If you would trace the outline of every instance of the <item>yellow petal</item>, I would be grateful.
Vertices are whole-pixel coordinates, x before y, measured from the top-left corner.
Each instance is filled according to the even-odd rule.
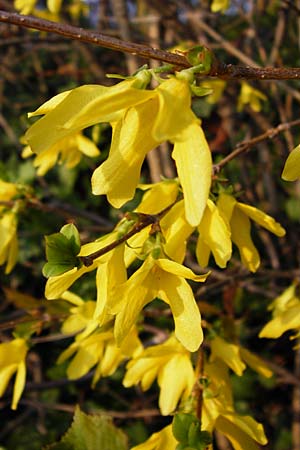
[[[20,399],[23,392],[25,386],[26,376],[26,366],[24,361],[19,364],[17,372],[14,386],[12,404],[11,408],[15,410],[17,409],[17,405]]]
[[[218,209],[210,199],[208,199],[206,208],[201,221],[198,227],[199,233],[202,239],[212,251],[216,262],[219,267],[224,268],[231,256],[232,249],[231,244],[231,235],[227,225],[221,215]]]
[[[97,147],[92,140],[89,139],[81,133],[77,133],[75,137],[78,148],[78,150],[84,154],[90,157],[94,157],[99,155],[100,153],[99,149]]]
[[[83,266],[79,269],[76,267],[58,276],[52,277],[49,278],[46,284],[45,291],[45,295],[48,300],[57,299],[79,278],[84,274],[93,270],[97,267],[97,263],[95,262],[90,267]]]
[[[106,314],[109,310],[109,305],[111,296],[114,295],[113,290],[115,287],[120,285],[125,282],[127,278],[127,274],[124,262],[124,252],[125,244],[117,246],[113,251],[110,252],[111,257],[104,264],[100,264],[97,270],[96,278],[97,292],[97,305],[95,310],[94,317],[98,319],[101,325],[102,324]]]
[[[241,376],[246,368],[246,366],[243,362],[240,356],[240,350],[238,346],[227,342],[218,336],[216,336],[211,342],[211,360],[213,361],[217,358],[221,359],[224,363],[234,371],[237,375]]]
[[[42,118],[33,124],[26,133],[25,137],[31,148],[36,154],[46,150],[65,137],[75,132],[99,122],[111,122],[119,119],[124,110],[133,105],[138,104],[154,96],[153,91],[148,91],[131,88],[136,80],[127,80],[111,87],[107,87],[98,85],[87,85],[79,87],[71,91],[55,108],[51,110]]]
[[[232,240],[237,246],[239,250],[242,262],[251,272],[255,272],[258,268],[260,264],[260,258],[257,250],[252,241],[251,236],[251,226],[249,218],[244,214],[237,208],[235,208],[232,216],[230,224],[232,233]]]
[[[230,222],[236,203],[237,203],[234,197],[230,195],[223,193],[222,192],[219,196],[217,203],[217,207],[218,207],[220,213],[227,224],[230,231]]]
[[[103,352],[103,343],[102,342],[98,343],[95,343],[84,346],[84,345],[80,348],[73,359],[68,367],[67,371],[67,375],[69,379],[75,379],[80,378],[90,371],[90,370],[98,361],[100,359]]]
[[[175,335],[185,348],[191,352],[197,351],[203,340],[203,333],[201,325],[201,317],[199,309],[197,305],[191,288],[184,278],[179,277],[170,273],[165,272],[161,275],[160,279],[158,296],[170,305],[175,324]]]
[[[278,236],[285,236],[285,231],[278,222],[276,222],[273,218],[262,211],[252,206],[243,203],[237,202],[236,207],[238,208],[245,214],[254,221],[260,225],[273,233]]]
[[[174,261],[164,258],[160,259],[155,260],[155,264],[161,268],[163,270],[179,277],[185,278],[198,282],[204,282],[209,274],[209,273],[204,274],[200,275],[196,275],[192,270]]]
[[[175,160],[178,174],[183,191],[184,196],[186,217],[191,226],[197,226],[200,222],[205,209],[210,189],[211,183],[212,166],[211,153],[201,127],[195,122],[188,127],[182,135],[180,140],[176,140],[172,154],[173,159]]]
[[[161,367],[165,363],[165,358],[161,357],[153,358],[148,358],[142,356],[136,360],[131,360],[127,365],[127,371],[123,379],[123,385],[126,387],[130,387],[136,385],[141,382],[141,386],[144,391],[148,390],[151,386],[157,376],[157,374]]]
[[[294,181],[298,179],[300,179],[300,145],[298,145],[289,155],[285,163],[283,171],[281,176],[283,180],[290,181]]]
[[[189,355],[184,355],[178,354],[171,358],[167,364],[163,366],[159,374],[158,381],[160,388],[159,405],[162,415],[168,415],[174,412],[179,401],[187,396],[191,394],[195,380],[195,376]],[[176,373],[177,377],[174,377],[174,373]]]
[[[156,89],[159,101],[159,108],[153,128],[153,135],[154,139],[161,142],[167,140],[174,141],[174,139],[181,139],[181,136],[185,129],[192,123],[198,124],[199,121],[191,109],[191,95],[189,85],[186,81],[172,77],[161,84]]]
[[[211,251],[209,246],[205,243],[204,239],[200,236],[198,236],[196,247],[196,256],[199,266],[203,268],[208,266],[209,260],[209,259]]]
[[[233,446],[234,450],[259,450],[260,446],[256,444],[255,440],[252,439],[244,430],[240,428],[241,422],[241,418],[239,421],[236,416],[232,417],[228,415],[224,416],[219,416],[216,422],[216,429],[227,437]],[[252,419],[255,427],[254,431],[255,431],[254,435],[261,437],[259,443],[266,444],[267,440],[265,437],[261,424],[259,424]],[[246,417],[249,419],[251,417]],[[242,419],[245,420],[245,417]]]
[[[33,112],[27,113],[29,118],[34,116],[47,114],[47,113],[51,111],[69,95],[72,91],[73,90],[69,90],[58,94],[47,101],[43,104],[36,110]]]
[[[187,221],[185,217],[184,208],[184,202],[185,201],[181,200],[174,205],[171,209],[160,221],[160,225],[166,242],[164,245],[164,250],[166,254],[170,258],[174,260],[179,263],[182,263],[185,257],[186,253],[186,246],[188,237],[193,233],[194,229]]]
[[[156,147],[158,143],[151,136],[153,120],[157,110],[157,100],[153,99],[135,108],[130,108],[122,119],[114,125],[112,141],[109,156],[106,161],[95,170],[92,177],[92,188],[93,194],[97,195],[106,194],[109,201],[114,207],[118,208],[133,197],[139,180],[141,167],[147,152]]]
[[[273,373],[264,362],[263,360],[251,352],[241,347],[240,350],[240,354],[242,358],[246,363],[248,366],[261,375],[268,378],[272,377]]]
[[[213,1],[211,5],[211,11],[214,12],[219,12],[219,11],[223,12],[228,8],[230,4],[230,0],[213,0]]]
[[[151,435],[149,439],[143,443],[138,445],[131,448],[131,450],[175,450],[179,442],[174,438],[172,431],[172,425],[168,425],[168,426],[164,428],[160,431]]]
[[[1,398],[7,388],[8,385],[11,378],[17,370],[17,364],[9,364],[11,365],[7,365],[7,367],[2,367],[0,370],[0,396]]]
[[[149,186],[149,188],[143,196],[142,200],[136,209],[137,212],[148,214],[157,214],[173,203],[174,203],[177,197],[178,193],[178,184],[176,180],[168,180],[159,182]],[[145,189],[144,185],[138,185],[139,189]]]
[[[156,280],[152,273],[150,272],[153,265],[153,262],[146,260],[142,266],[129,279],[129,280],[118,288],[118,295],[115,300],[116,304],[112,306],[111,313],[113,314],[117,313],[114,330],[115,338],[118,346],[120,345],[125,337],[130,331],[143,307],[155,297],[155,292]]]
[[[47,6],[50,12],[56,14],[60,11],[62,0],[47,0]]]
[[[273,338],[275,339],[281,336],[285,331],[293,329],[300,329],[300,303],[296,305],[279,314],[273,319],[265,325],[259,334],[260,339],[263,337],[268,338]]]

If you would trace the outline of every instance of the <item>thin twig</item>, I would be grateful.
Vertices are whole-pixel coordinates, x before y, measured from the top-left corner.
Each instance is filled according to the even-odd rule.
[[[300,125],[300,118],[290,122],[280,124],[276,127],[268,130],[264,133],[249,140],[240,143],[231,153],[221,160],[218,164],[214,165],[213,172],[215,174],[219,173],[222,168],[229,162],[241,154],[246,152],[254,146],[263,141],[267,139],[272,139],[280,133],[294,126]]]
[[[97,251],[86,256],[79,257],[82,263],[87,267],[92,265],[94,260],[107,253],[115,248],[148,226],[158,224],[160,219],[171,209],[174,204],[174,202],[159,213],[154,215],[138,213],[139,215],[139,219],[133,226],[130,231],[123,235],[123,236]]]
[[[159,60],[174,65],[174,69],[179,68],[186,68],[190,67],[190,63],[183,55],[162,50],[145,45],[121,40],[104,34],[81,28],[55,22],[30,16],[21,15],[0,10],[0,22],[8,23],[32,29],[54,33],[73,39],[101,46],[102,47],[134,55],[138,55],[145,58]],[[204,75],[229,80],[251,79],[260,80],[283,80],[300,79],[300,68],[277,68],[271,67],[261,68],[248,65],[244,66],[228,64],[228,65],[215,60],[210,71]]]

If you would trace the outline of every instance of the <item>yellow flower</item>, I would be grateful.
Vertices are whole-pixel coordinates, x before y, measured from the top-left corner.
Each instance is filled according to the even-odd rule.
[[[33,165],[38,168],[37,173],[41,177],[58,162],[61,164],[65,164],[68,169],[75,167],[80,161],[83,155],[91,157],[99,156],[100,152],[94,143],[80,132],[67,136],[56,143],[48,149],[39,153],[35,159]],[[22,157],[26,158],[34,154],[28,145],[23,150]]]
[[[167,341],[162,344],[149,347],[132,360],[127,365],[127,370],[122,384],[126,387],[130,387],[139,383],[144,391],[149,389],[156,377],[160,388],[159,405],[162,415],[169,415],[175,410],[178,403],[181,399],[185,399],[191,394],[195,379],[193,367],[190,358],[190,353],[172,336]]]
[[[217,265],[222,268],[224,268],[231,256],[232,251],[231,240],[231,233],[218,208],[209,198],[201,221],[198,227],[199,235],[196,248],[196,254],[198,262],[201,267],[206,267],[208,264],[210,253],[212,252]]]
[[[112,329],[100,329],[100,328],[92,334],[88,335],[84,332],[76,336],[75,340],[59,357],[57,363],[59,364],[70,358],[75,354],[67,370],[67,375],[69,379],[76,379],[81,377],[88,373],[97,364],[92,383],[94,386],[101,376],[108,376],[114,373],[118,366],[123,360],[140,352],[142,347],[135,328],[132,328],[130,332],[119,347],[116,344],[113,335]]]
[[[297,297],[295,292],[296,288],[296,282],[289,287],[278,297],[277,297],[268,308],[273,310],[273,317],[263,328],[259,334],[259,337],[271,338],[275,339],[279,337],[288,330],[300,330],[300,300],[298,296]]]
[[[128,333],[135,322],[140,312],[144,306],[157,297],[164,301],[170,306],[173,316],[175,324],[175,334],[179,341],[190,351],[196,351],[202,342],[203,336],[200,313],[194,298],[192,290],[185,278],[198,282],[202,282],[206,280],[208,274],[202,275],[196,275],[189,269],[173,261],[164,258],[158,259],[153,259],[150,255],[138,270],[122,285],[118,286],[117,290],[111,297],[110,313],[116,314],[115,329],[115,335],[117,343],[121,343],[124,338]]]
[[[164,428],[158,432],[152,434],[148,440],[143,443],[138,445],[131,448],[131,450],[176,450],[177,444],[178,446],[178,441],[174,437],[172,431],[172,425],[169,425]]]
[[[236,413],[234,409],[230,379],[228,373],[228,369],[220,359],[216,359],[214,362],[206,363],[204,369],[204,373],[208,380],[208,388],[204,388],[202,418],[202,429],[212,432],[214,429],[225,435],[229,440],[235,450],[259,450],[260,446],[257,444],[266,445],[267,441],[262,425],[249,416],[242,416]]]
[[[285,165],[281,176],[284,180],[289,181],[294,181],[298,179],[300,179],[300,145],[298,145],[289,155],[285,163]]]
[[[175,161],[185,200],[185,212],[188,222],[193,226],[198,225],[205,209],[211,182],[211,171],[212,167],[211,154],[198,120],[191,108],[191,95],[188,82],[174,76],[164,81],[155,90],[145,90],[144,87],[149,83],[149,71],[141,71],[134,77],[111,87],[93,85],[81,87],[55,97],[37,110],[34,114],[46,114],[28,130],[25,136],[33,152],[37,153],[46,152],[64,138],[98,122],[109,122],[113,129],[111,148],[107,160],[94,171],[92,178],[92,190],[95,195],[105,194],[112,205],[118,208],[133,197],[139,178],[142,164],[147,153],[162,142],[168,140],[174,144],[172,155]]]
[[[285,235],[285,231],[278,222],[276,222],[273,218],[262,211],[252,206],[247,205],[243,203],[237,202],[235,198],[227,194],[221,193],[218,200],[217,205],[220,212],[228,226],[231,233],[232,242],[238,247],[242,262],[251,272],[255,272],[258,268],[260,264],[260,259],[259,254],[251,238],[251,227],[250,218],[258,224],[280,237]]]
[[[0,397],[3,395],[12,376],[16,374],[11,408],[15,410],[19,401],[25,386],[26,370],[26,366],[25,361],[28,348],[25,340],[21,338],[16,338],[14,340],[0,344]]]
[[[11,272],[16,263],[18,254],[17,225],[18,223],[17,213],[14,209],[10,209],[5,205],[0,205],[0,265],[3,265],[6,261],[6,266],[5,273],[7,274]],[[19,193],[18,185],[0,180],[0,202],[9,202]]]
[[[3,265],[6,261],[6,266],[5,273],[7,274],[11,272],[17,261],[18,251],[17,228],[17,217],[15,213],[11,211],[6,211],[8,212],[0,213],[0,265]]]
[[[255,112],[259,112],[261,109],[261,102],[267,100],[267,97],[260,91],[254,88],[247,83],[242,81],[242,85],[240,94],[238,99],[238,103],[237,110],[241,112],[245,105],[249,105]]]
[[[216,12],[220,11],[223,12],[228,8],[230,4],[230,0],[213,0],[211,6],[211,10],[212,12]]]
[[[230,343],[218,336],[215,336],[211,342],[211,350],[210,363],[218,359],[221,360],[239,376],[241,376],[246,368],[245,363],[249,365],[253,370],[264,376],[268,378],[272,376],[272,372],[262,360],[254,354],[248,350],[235,344]]]
[[[96,306],[96,302],[91,300],[87,301],[82,300],[79,296],[69,291],[67,291],[62,294],[61,298],[75,305],[74,307],[70,308],[70,314],[67,318],[62,325],[62,333],[67,334],[77,333],[80,331],[84,330],[80,335],[81,338],[90,334],[99,326],[99,322],[94,319],[94,314]]]
[[[122,253],[124,245],[119,248],[113,250],[94,260],[92,265],[88,266],[76,267],[60,275],[51,277],[48,280],[46,284],[45,293],[46,298],[50,300],[60,298],[63,293],[78,279],[83,275],[98,268],[99,265],[104,264],[104,269],[110,278],[111,280],[113,278],[113,274],[117,273],[120,277],[120,282],[125,282],[124,277],[125,269]],[[85,256],[97,251],[115,241],[118,237],[118,232],[116,230],[93,242],[83,245],[78,256]],[[96,313],[99,314],[104,311],[104,305],[103,308],[97,305]],[[108,261],[112,259],[112,260],[116,267],[111,267],[114,265]],[[108,284],[108,290],[111,291],[112,287]],[[107,267],[111,268],[112,272],[107,271]],[[97,278],[101,275],[97,272]],[[102,290],[102,296],[103,294],[103,288]]]
[[[33,12],[37,2],[37,0],[15,0],[14,3],[14,7],[18,10],[19,10],[21,14],[25,14],[25,15],[29,14]],[[60,11],[62,0],[47,0],[47,7],[51,13],[56,14]]]

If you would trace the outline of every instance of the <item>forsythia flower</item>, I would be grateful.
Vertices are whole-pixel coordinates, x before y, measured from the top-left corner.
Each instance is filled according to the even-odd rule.
[[[62,164],[65,164],[68,169],[75,167],[80,161],[83,155],[90,157],[98,156],[100,153],[96,145],[89,139],[79,132],[62,139],[47,150],[42,152],[36,156],[33,165],[38,168],[37,173],[41,177],[58,162]],[[34,154],[33,153],[29,146],[26,146],[22,153],[22,157],[26,158]]]
[[[199,235],[196,248],[196,254],[198,262],[201,267],[207,267],[210,254],[212,252],[216,262],[220,267],[224,268],[231,256],[232,248],[230,231],[226,223],[215,204],[209,198],[200,223],[197,228]],[[177,262],[182,263],[186,253],[186,242],[188,238],[193,232],[195,228],[190,225],[185,218],[184,209],[184,201],[182,200],[176,203],[164,216],[160,221],[160,225],[166,242],[163,247],[165,254]],[[172,204],[176,200],[178,189],[177,184],[175,180],[170,180],[151,185],[141,186],[142,189],[148,189],[136,211],[148,214],[156,214],[161,210]]]
[[[17,338],[14,340],[0,344],[0,398],[3,394],[12,376],[16,373],[12,403],[11,409],[15,410],[19,401],[25,386],[26,368],[25,360],[28,349],[25,339]]]
[[[191,394],[195,379],[193,367],[190,358],[190,353],[173,336],[162,344],[149,347],[132,360],[127,365],[127,370],[122,384],[126,387],[130,387],[139,383],[144,391],[150,388],[156,377],[160,388],[159,405],[162,415],[169,415],[174,411],[180,399],[185,399]]]
[[[10,273],[16,263],[18,252],[17,229],[17,214],[13,210],[9,209],[4,205],[0,205],[0,266],[7,262],[5,272],[6,274]],[[0,180],[0,201],[5,202],[11,201],[18,193],[18,189],[17,185]]]
[[[25,15],[29,14],[33,12],[37,2],[37,0],[15,0],[14,3],[14,7],[18,10],[19,10],[21,14],[25,14]],[[47,0],[47,8],[48,8],[50,12],[55,14],[58,13],[61,7],[62,0]]]
[[[222,268],[224,268],[231,256],[232,250],[231,239],[231,235],[230,231],[217,206],[209,199],[201,221],[198,227],[199,236],[197,241],[196,254],[198,262],[201,267],[206,267],[208,264],[210,253],[212,252],[217,265]]]
[[[284,180],[289,181],[296,181],[294,180],[300,179],[300,145],[298,145],[289,155],[285,163],[285,165],[281,176]]]
[[[241,112],[244,106],[249,104],[252,109],[258,113],[261,109],[261,102],[267,100],[267,97],[260,91],[254,88],[247,83],[242,81],[242,85],[240,94],[238,99],[238,103],[237,110]]]
[[[261,359],[251,352],[237,345],[228,342],[216,335],[211,342],[211,348],[210,363],[218,359],[221,360],[239,376],[241,376],[246,368],[246,366],[244,363],[248,364],[253,370],[264,376],[268,378],[272,376],[273,373]]]
[[[273,319],[266,324],[263,328],[259,334],[259,337],[271,338],[275,339],[279,337],[288,330],[300,330],[300,298],[296,294],[296,283],[294,283],[283,292],[280,296],[275,299],[269,307],[273,312]]]
[[[255,272],[258,268],[260,264],[260,258],[257,250],[253,243],[251,236],[251,228],[250,219],[254,220],[258,224],[280,237],[285,235],[285,231],[278,222],[276,222],[273,218],[257,208],[239,202],[233,197],[227,194],[221,193],[217,202],[217,206],[222,216],[226,222],[231,232],[231,238],[233,243],[235,243],[239,250],[242,262],[251,272]]]
[[[213,0],[211,6],[211,11],[214,12],[222,11],[223,12],[228,8],[230,4],[230,0]]]
[[[202,429],[212,432],[215,428],[219,432],[227,437],[235,450],[259,450],[260,446],[257,444],[265,445],[267,441],[262,425],[257,422],[251,417],[238,415],[235,411],[232,397],[231,386],[228,369],[219,358],[215,361],[210,363],[206,363],[204,367],[204,374],[207,378],[209,383],[208,388],[205,388],[203,398],[202,423]]]
[[[196,275],[189,269],[176,262],[164,258],[154,259],[149,255],[142,265],[124,284],[119,286],[112,296],[110,303],[110,313],[116,314],[115,329],[115,335],[117,343],[121,343],[124,338],[129,332],[143,307],[157,297],[164,301],[170,306],[173,316],[175,324],[175,334],[179,341],[190,351],[196,351],[202,342],[203,338],[203,334],[201,326],[201,318],[199,310],[194,298],[192,290],[185,278],[200,282],[204,282],[209,274],[201,275]]]
[[[159,431],[160,432],[153,433],[149,439],[143,443],[138,445],[131,448],[131,450],[175,450],[178,444],[178,442],[173,435],[172,429],[172,425],[168,425],[168,426]]]
[[[142,347],[135,328],[132,328],[130,332],[119,347],[115,343],[112,330],[99,329],[88,336],[84,332],[78,335],[75,340],[59,357],[57,363],[60,364],[75,354],[75,355],[68,367],[67,372],[68,379],[76,379],[82,377],[92,369],[97,364],[92,384],[95,385],[101,376],[108,376],[114,373],[120,363],[127,358],[133,356],[141,351]]]
[[[175,76],[163,81],[157,88],[150,90],[143,89],[151,79],[148,71],[140,71],[136,76],[110,87],[91,85],[83,86],[55,97],[33,114],[44,112],[45,116],[35,123],[26,133],[26,139],[32,151],[38,154],[45,152],[64,138],[98,122],[110,122],[113,129],[111,146],[108,159],[94,171],[92,178],[92,190],[95,195],[106,194],[109,201],[117,209],[133,197],[138,183],[142,164],[147,153],[161,143],[168,140],[174,144],[172,156],[175,161],[185,200],[185,211],[188,222],[193,226],[198,225],[203,214],[210,189],[212,164],[210,151],[198,119],[191,109],[191,95],[188,82]]]

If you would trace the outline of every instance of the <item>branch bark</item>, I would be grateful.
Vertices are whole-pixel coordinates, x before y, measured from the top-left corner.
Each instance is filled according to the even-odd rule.
[[[113,50],[140,56],[149,59],[153,59],[174,65],[174,70],[178,69],[182,69],[190,67],[188,60],[183,55],[162,50],[145,45],[121,40],[98,32],[69,25],[55,22],[30,16],[21,15],[0,10],[0,22],[12,24],[23,27],[58,34],[73,39],[89,43]],[[278,68],[270,67],[261,68],[248,65],[244,66],[228,64],[224,64],[215,60],[210,71],[205,77],[215,77],[227,80],[237,80],[241,79],[254,80],[283,80],[300,79],[300,68],[286,68],[282,67]]]

